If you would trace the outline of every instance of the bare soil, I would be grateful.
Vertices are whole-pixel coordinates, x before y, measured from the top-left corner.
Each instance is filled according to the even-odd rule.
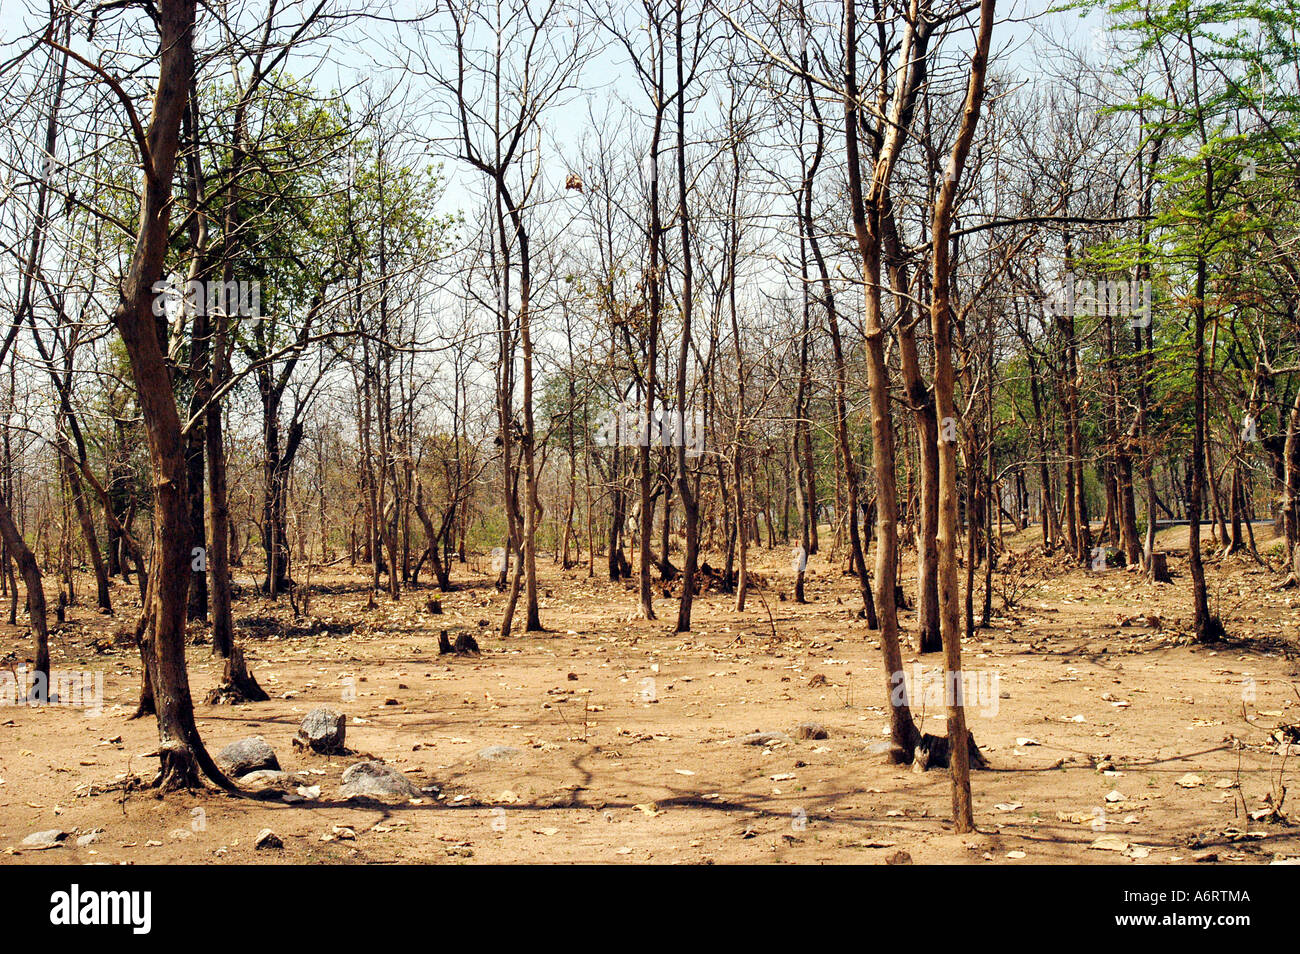
[[[253,705],[195,707],[200,730],[211,751],[251,734],[264,736],[307,793],[296,803],[260,802],[208,791],[158,796],[120,785],[129,776],[153,777],[157,736],[152,718],[130,721],[139,687],[139,657],[128,640],[112,638],[134,618],[134,588],[115,583],[116,618],[76,605],[53,638],[55,669],[104,673],[103,712],[59,706],[0,708],[0,859],[13,863],[65,863],[882,862],[903,852],[917,863],[1261,863],[1300,856],[1300,830],[1287,823],[1297,758],[1281,756],[1273,730],[1300,722],[1300,591],[1276,589],[1279,577],[1242,556],[1210,566],[1212,598],[1233,641],[1210,649],[1190,644],[1189,581],[1182,554],[1171,557],[1172,585],[1151,584],[1134,570],[1085,571],[1029,552],[1032,531],[1003,579],[1019,580],[1019,601],[964,643],[970,726],[992,769],[973,776],[977,834],[953,834],[947,771],[917,772],[882,761],[888,697],[876,637],[857,617],[853,582],[822,554],[810,558],[809,604],[794,604],[789,554],[762,549],[753,556],[763,580],[744,615],[734,612],[732,596],[711,591],[697,603],[697,632],[672,635],[676,605],[656,582],[662,620],[637,620],[635,587],[544,564],[543,634],[496,637],[501,602],[482,564],[455,567],[463,588],[445,595],[423,587],[368,610],[365,577],[347,569],[315,570],[309,614],[295,619],[287,602],[252,598],[252,576],[241,570],[236,618],[252,670],[273,700]],[[367,755],[393,764],[430,794],[397,806],[340,802],[336,796],[344,768]],[[305,712],[322,703],[346,712],[349,757],[297,752],[290,743]],[[207,644],[190,647],[193,697],[202,700],[220,673]],[[480,658],[438,655],[441,630],[473,632],[484,650]],[[913,652],[914,615],[903,614],[906,672],[932,674],[942,660]],[[16,667],[33,652],[24,628],[2,627],[0,647]],[[924,731],[945,732],[940,697],[912,697]],[[23,837],[50,828],[71,834],[59,848],[24,850]],[[800,739],[795,728],[806,721],[824,725],[828,738]],[[255,849],[256,835],[270,827],[284,848]],[[754,746],[742,738],[758,730],[788,735]],[[1169,550],[1185,543],[1186,529],[1163,533]],[[493,760],[478,754],[492,745],[517,749]],[[431,597],[441,599],[444,615],[427,612]],[[82,580],[83,605],[94,590]]]

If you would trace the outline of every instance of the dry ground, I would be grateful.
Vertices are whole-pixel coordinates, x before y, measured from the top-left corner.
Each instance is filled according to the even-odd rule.
[[[786,551],[758,553],[767,582],[741,616],[728,596],[710,592],[697,607],[697,632],[684,637],[670,633],[676,601],[660,600],[663,621],[635,620],[635,590],[545,565],[543,621],[553,631],[501,641],[494,636],[501,601],[480,565],[456,568],[467,588],[445,595],[422,589],[369,611],[360,574],[317,572],[309,619],[292,620],[287,602],[241,599],[235,617],[279,619],[241,633],[254,671],[273,701],[239,707],[198,705],[198,726],[212,751],[246,735],[264,735],[284,766],[321,794],[295,804],[263,803],[216,794],[103,791],[128,773],[150,776],[157,731],[151,719],[128,721],[138,689],[139,660],[133,647],[104,639],[133,616],[133,589],[116,585],[117,620],[75,606],[55,639],[55,668],[104,672],[105,704],[99,715],[65,707],[0,709],[0,859],[13,863],[482,862],[880,862],[903,850],[918,863],[1259,863],[1300,856],[1300,829],[1260,815],[1295,782],[1295,763],[1276,754],[1270,731],[1299,721],[1300,592],[1274,590],[1278,578],[1244,558],[1211,568],[1214,599],[1237,642],[1210,650],[1188,644],[1189,586],[1184,561],[1173,558],[1174,584],[1157,586],[1122,568],[1096,574],[1021,558],[1025,586],[1048,574],[1013,610],[963,645],[977,691],[969,723],[992,768],[973,777],[977,834],[952,833],[948,774],[885,765],[878,753],[888,716],[878,641],[854,615],[854,586],[821,555],[812,558],[808,605],[792,603]],[[355,758],[296,753],[290,742],[304,713],[320,703],[346,712],[349,748],[393,764],[438,794],[395,807],[341,803],[335,797],[341,774]],[[437,634],[470,629],[484,646],[481,658],[439,657]],[[215,683],[208,645],[190,648],[196,700]],[[54,827],[74,835],[47,852],[21,849],[25,835]],[[19,664],[32,650],[21,630],[5,627],[0,648]],[[943,734],[942,712],[916,699],[924,730]],[[791,739],[754,747],[739,740],[758,729],[788,733]],[[256,834],[269,826],[283,839],[283,850],[254,850]],[[825,725],[829,738],[799,740],[794,727],[809,720]],[[908,677],[942,663],[906,650]],[[477,753],[497,744],[519,750],[495,761]],[[439,594],[446,614],[430,616],[424,604]],[[77,847],[75,836],[98,831],[92,845]],[[915,618],[909,611],[902,622],[909,644]]]

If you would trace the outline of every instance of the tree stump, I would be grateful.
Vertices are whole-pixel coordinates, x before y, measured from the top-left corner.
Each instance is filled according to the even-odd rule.
[[[1149,571],[1150,578],[1152,582],[1163,583],[1171,583],[1171,579],[1168,568],[1167,559],[1167,554],[1160,552],[1154,552],[1150,554],[1149,562],[1150,566]]]
[[[950,750],[949,741],[946,736],[937,736],[927,733],[921,736],[916,745],[913,752],[912,771],[916,773],[925,772],[932,768],[950,768]],[[970,767],[976,769],[988,769],[988,763],[974,740],[973,733],[967,732],[969,760]]]
[[[476,656],[480,655],[480,649],[474,637],[468,633],[462,632],[458,635],[453,645],[446,630],[442,630],[439,636],[439,655],[453,654],[463,656],[471,655]]]

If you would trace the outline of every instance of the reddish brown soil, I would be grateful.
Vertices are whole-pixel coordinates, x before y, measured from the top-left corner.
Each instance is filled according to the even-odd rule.
[[[1246,864],[1300,856],[1300,829],[1257,814],[1294,784],[1296,760],[1276,755],[1270,731],[1299,721],[1300,592],[1275,589],[1279,577],[1244,557],[1211,567],[1213,597],[1235,642],[1212,649],[1190,645],[1187,567],[1174,557],[1174,584],[1157,586],[1122,568],[1098,574],[1022,558],[1027,583],[1047,574],[1013,609],[964,643],[965,664],[988,693],[969,708],[972,729],[992,768],[973,777],[977,834],[952,833],[948,774],[888,766],[876,752],[888,717],[878,642],[854,614],[853,585],[821,555],[812,558],[808,605],[792,603],[787,553],[763,550],[755,555],[766,581],[741,615],[730,597],[712,592],[698,604],[696,633],[674,636],[675,601],[660,599],[661,621],[637,621],[633,588],[547,567],[541,616],[551,632],[499,640],[495,634],[502,597],[488,585],[485,568],[456,568],[469,587],[446,595],[422,589],[369,611],[361,574],[319,572],[308,619],[293,620],[287,601],[240,600],[235,618],[274,617],[275,625],[240,630],[253,670],[273,701],[244,706],[197,706],[199,728],[212,751],[240,737],[262,734],[275,748],[281,763],[321,796],[294,804],[257,802],[208,791],[156,797],[151,791],[105,791],[129,774],[151,777],[157,729],[151,719],[128,721],[138,691],[139,661],[133,647],[104,639],[133,615],[131,588],[115,586],[119,617],[110,621],[79,605],[55,637],[55,667],[105,673],[105,707],[97,717],[69,707],[0,709],[0,847],[7,862],[217,863],[244,862],[879,862],[902,850],[917,862],[1020,864],[1071,862],[1162,864],[1208,860]],[[319,703],[346,711],[350,748],[391,763],[439,794],[394,807],[340,803],[335,796],[343,770],[357,758],[297,753],[290,744],[302,715]],[[481,658],[439,657],[436,638],[442,629],[473,631],[484,648]],[[191,647],[193,695],[202,700],[218,672],[205,644]],[[21,849],[25,835],[54,827],[73,835],[48,852]],[[0,644],[17,664],[31,655],[31,642],[6,626]],[[791,739],[753,747],[738,740],[754,730],[779,730]],[[924,730],[943,733],[942,712],[917,699]],[[254,850],[255,835],[267,827],[283,838],[283,850]],[[793,730],[807,720],[825,725],[829,739],[799,740]],[[938,656],[918,657],[908,646],[907,673],[940,665]],[[502,762],[477,757],[493,744],[521,750]],[[446,615],[430,616],[424,603],[438,594]],[[94,844],[76,847],[75,836],[94,831]],[[351,828],[356,839],[340,840],[334,827]],[[914,616],[902,620],[910,644]]]

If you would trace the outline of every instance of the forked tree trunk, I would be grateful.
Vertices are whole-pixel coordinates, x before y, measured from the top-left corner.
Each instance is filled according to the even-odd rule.
[[[896,597],[898,540],[897,535],[898,507],[888,368],[886,364],[881,293],[883,212],[893,168],[911,119],[913,103],[923,72],[914,61],[918,9],[915,1],[904,22],[895,89],[886,130],[873,163],[873,174],[869,188],[864,188],[859,147],[859,105],[856,66],[857,50],[857,14],[855,0],[847,0],[845,7],[845,141],[851,214],[862,270],[864,301],[864,332],[868,381],[872,416],[872,454],[877,493],[877,539],[874,596],[890,707],[892,759],[901,762],[910,761],[919,737],[908,706],[899,641]],[[924,58],[924,43],[919,54]]]
[[[934,206],[931,248],[932,268],[931,324],[935,351],[935,398],[942,439],[945,422],[955,419],[952,338],[950,240],[955,196],[978,121],[985,90],[985,78],[996,0],[981,0],[979,26],[961,122]],[[963,696],[956,550],[957,546],[957,441],[941,439],[939,462],[940,509],[939,532],[939,580],[942,639],[944,646],[948,746],[951,754],[952,800],[955,831],[962,834],[974,830],[970,783],[970,756]]]
[[[145,177],[135,249],[121,286],[122,296],[112,317],[128,353],[148,442],[154,489],[155,542],[151,600],[152,636],[146,640],[158,723],[160,768],[157,784],[164,790],[197,785],[201,771],[218,782],[231,784],[207,755],[195,724],[185,657],[186,606],[191,572],[185,445],[161,327],[153,315],[153,287],[162,277],[165,264],[179,130],[195,65],[193,47],[195,0],[159,0],[157,20],[159,33],[159,72],[147,135],[148,152],[141,157]]]
[[[423,485],[417,478],[414,505],[414,509],[417,517],[426,532],[429,553],[439,588],[443,592],[448,592],[453,589],[450,578],[450,566],[442,559],[442,551],[454,520],[455,509],[443,519],[441,527],[436,528],[424,502]]]

